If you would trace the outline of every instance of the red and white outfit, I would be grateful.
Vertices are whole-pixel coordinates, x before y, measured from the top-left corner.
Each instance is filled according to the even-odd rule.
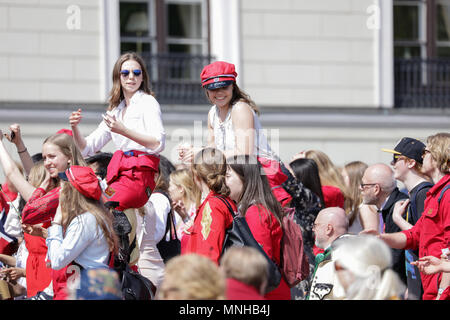
[[[52,269],[46,266],[47,245],[44,238],[37,236],[33,236],[24,232],[24,239],[26,247],[28,251],[28,256],[26,266],[27,297],[35,296],[39,291],[43,291],[48,287],[52,280]],[[31,225],[43,223],[44,229],[49,227],[59,204],[59,198],[60,186],[48,192],[41,188],[36,189],[26,204],[22,212],[22,223]]]
[[[281,247],[281,242],[283,235],[283,231],[281,225],[273,214],[261,205],[252,205],[247,210],[245,214],[245,218],[254,238],[261,246],[265,252],[278,266],[280,265]],[[278,287],[265,295],[264,298],[271,300],[290,300],[291,298],[290,288],[282,277]]]
[[[430,255],[440,258],[443,249],[450,248],[450,190],[446,191],[440,201],[441,202],[437,202],[441,192],[445,186],[450,185],[450,174],[447,174],[430,189],[427,193],[424,205],[424,210],[418,222],[410,229],[403,231],[407,238],[405,249],[419,249],[419,258]],[[438,287],[443,273],[428,275],[422,273],[421,278],[424,291],[423,300],[435,300],[438,293]],[[445,298],[442,294],[440,299],[448,298],[450,287],[445,290]]]
[[[84,157],[93,155],[102,149],[111,139],[118,150],[114,153],[107,170],[108,171],[106,180],[108,187],[105,191],[106,196],[105,201],[116,201],[120,203],[118,210],[124,210],[128,208],[138,208],[144,206],[155,186],[154,177],[159,165],[159,153],[163,151],[165,146],[165,131],[162,123],[160,105],[154,97],[139,90],[132,97],[127,107],[124,100],[115,108],[107,113],[123,123],[125,127],[144,134],[152,136],[161,142],[155,150],[149,149],[122,135],[111,132],[107,125],[102,121],[94,132],[86,138],[86,147],[81,151]],[[126,112],[123,116],[126,107]]]
[[[258,117],[254,110],[252,109],[255,134],[253,154],[257,157],[263,168],[274,195],[283,206],[287,205],[292,199],[292,198],[284,189],[281,185],[289,178],[282,172],[280,165],[280,161],[277,155],[271,150]],[[208,115],[209,119],[208,120],[213,129],[216,148],[222,151],[231,150],[235,150],[235,144],[236,138],[231,117],[232,107],[230,108],[224,121],[220,121],[218,106],[212,106]]]
[[[189,230],[190,234],[183,236],[187,241],[182,243],[181,254],[194,253],[203,255],[209,258],[217,264],[219,264],[219,260],[222,253],[223,244],[225,237],[226,231],[232,224],[233,218],[228,208],[222,200],[216,197],[221,196],[211,191],[207,196],[198,209],[197,214],[194,221],[194,225]],[[237,209],[235,204],[230,198],[226,198],[231,207],[235,213]]]

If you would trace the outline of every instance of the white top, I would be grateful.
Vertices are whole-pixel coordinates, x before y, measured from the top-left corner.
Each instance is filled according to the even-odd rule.
[[[48,236],[46,240],[46,244],[48,248],[47,256],[51,263],[51,269],[60,270],[73,261],[79,264],[85,269],[96,268],[107,268],[110,252],[108,244],[103,232],[98,224],[94,215],[88,212],[85,212],[72,220],[66,231],[65,235],[63,236],[62,226],[54,225],[48,228]]]
[[[19,194],[16,199],[13,201],[7,203],[11,206],[10,207],[8,214],[5,221],[4,228],[6,233],[11,236],[16,238],[19,237],[23,237],[22,225],[21,220],[19,216],[19,212],[15,209],[18,209],[21,198]]]
[[[165,132],[162,122],[160,106],[156,99],[152,96],[147,94],[139,89],[130,100],[129,106],[125,106],[125,99],[115,108],[106,113],[123,122],[126,127],[144,134],[151,135],[160,141],[159,147],[153,150],[145,147],[128,138],[124,137],[123,135],[111,132],[107,125],[102,121],[99,125],[96,130],[91,133],[86,139],[86,146],[82,153],[83,157],[92,156],[111,140],[118,149],[124,151],[136,150],[146,152],[152,154],[158,154],[164,150],[165,144]],[[124,118],[123,112],[126,107],[127,109]]]
[[[235,134],[231,117],[231,113],[232,107],[230,108],[226,117],[223,122],[220,120],[218,107],[214,105],[211,108],[209,114],[209,121],[214,131],[215,144],[216,148],[222,151],[229,150],[235,150]],[[255,131],[254,148],[253,154],[267,159],[278,160],[278,158],[275,153],[271,149],[269,143],[268,145],[267,139],[258,117],[254,110],[252,108],[251,110],[253,114],[254,127]]]
[[[137,214],[137,226],[136,231],[139,247],[143,248],[148,245],[154,245],[160,241],[163,237],[165,232],[167,217],[171,209],[171,205],[168,198],[160,193],[156,192],[151,194],[149,200],[144,207],[145,214],[143,218],[140,214]]]

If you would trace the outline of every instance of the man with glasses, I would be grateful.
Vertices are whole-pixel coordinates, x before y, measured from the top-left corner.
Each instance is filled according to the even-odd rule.
[[[315,269],[312,278],[311,288],[308,296],[308,300],[340,300],[345,298],[344,291],[337,280],[335,273],[334,265],[331,260],[331,251],[336,241],[340,238],[347,234],[349,222],[345,211],[339,207],[329,207],[320,211],[317,216],[313,225],[313,230],[315,237],[315,242],[316,246],[325,250],[324,253],[320,253],[316,256],[315,263]]]
[[[382,151],[388,152],[393,154],[393,158],[391,165],[394,171],[394,175],[395,179],[402,182],[408,191],[410,198],[404,201],[399,201],[395,206],[393,214],[393,220],[401,230],[407,230],[413,227],[422,215],[427,192],[433,185],[425,175],[421,172],[423,161],[422,156],[425,146],[421,141],[407,137],[403,137],[397,144],[393,150],[389,149],[382,149]],[[407,287],[407,300],[420,300],[423,294],[423,291],[420,273],[417,267],[411,264],[411,262],[418,260],[418,250],[405,250],[406,265]]]
[[[422,172],[428,177],[432,179],[434,186],[428,191],[422,215],[417,223],[410,229],[391,234],[380,234],[375,230],[367,230],[362,232],[364,233],[377,235],[392,248],[405,249],[418,249],[420,258],[431,256],[438,258],[450,249],[450,244],[450,133],[446,132],[441,132],[427,138],[427,144],[423,154],[423,161]],[[422,297],[423,300],[445,299],[450,300],[450,273],[446,272],[434,274],[421,274],[424,293]]]
[[[397,202],[409,197],[405,194],[400,192],[396,184],[393,171],[388,165],[381,163],[370,166],[366,169],[362,178],[362,183],[360,187],[364,204],[375,205],[382,216],[384,225],[384,233],[392,233],[400,231],[400,228],[393,222],[393,215],[394,207]],[[393,261],[393,269],[406,285],[405,255],[404,250],[392,249]]]

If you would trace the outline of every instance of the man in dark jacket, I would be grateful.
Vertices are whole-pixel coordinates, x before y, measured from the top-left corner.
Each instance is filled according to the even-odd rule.
[[[400,192],[396,185],[396,181],[394,177],[394,172],[388,165],[380,163],[368,167],[365,172],[362,179],[361,190],[364,204],[376,205],[383,218],[384,226],[384,233],[392,233],[399,232],[400,228],[393,222],[393,211],[396,203],[409,197],[407,195],[401,192]],[[406,285],[405,258],[404,250],[392,249],[393,265],[392,269],[397,273],[400,278]]]

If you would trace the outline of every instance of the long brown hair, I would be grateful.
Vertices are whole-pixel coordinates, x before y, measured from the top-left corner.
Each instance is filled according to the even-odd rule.
[[[367,164],[361,161],[352,161],[344,166],[346,172],[347,172],[349,180],[350,204],[349,203],[350,208],[350,212],[348,212],[349,216],[349,225],[352,225],[354,221],[358,215],[359,211],[359,207],[362,202],[362,195],[360,189],[360,185],[362,182],[362,178],[366,169],[369,168]]]
[[[241,215],[245,216],[247,209],[253,205],[260,205],[274,214],[280,225],[284,214],[281,205],[273,194],[269,183],[262,167],[255,156],[245,155],[236,155],[227,159],[228,166],[237,174],[243,184],[243,192],[238,202],[238,207]],[[270,214],[268,217],[270,222]]]
[[[144,61],[137,53],[133,52],[128,52],[121,55],[114,65],[112,73],[113,85],[109,97],[109,103],[108,110],[111,110],[117,107],[124,98],[123,92],[120,79],[121,75],[120,73],[122,65],[125,61],[132,60],[136,61],[140,65],[142,72],[142,78],[143,80],[139,89],[150,95],[154,96],[154,93],[152,92],[148,72]]]
[[[66,217],[63,222],[63,229],[66,230],[72,220],[87,212],[91,213],[96,219],[98,225],[102,230],[109,247],[110,251],[116,253],[118,246],[118,240],[113,228],[113,220],[110,212],[106,209],[101,201],[88,198],[75,189],[70,182],[65,182],[61,190],[60,197],[60,203],[62,212]]]

